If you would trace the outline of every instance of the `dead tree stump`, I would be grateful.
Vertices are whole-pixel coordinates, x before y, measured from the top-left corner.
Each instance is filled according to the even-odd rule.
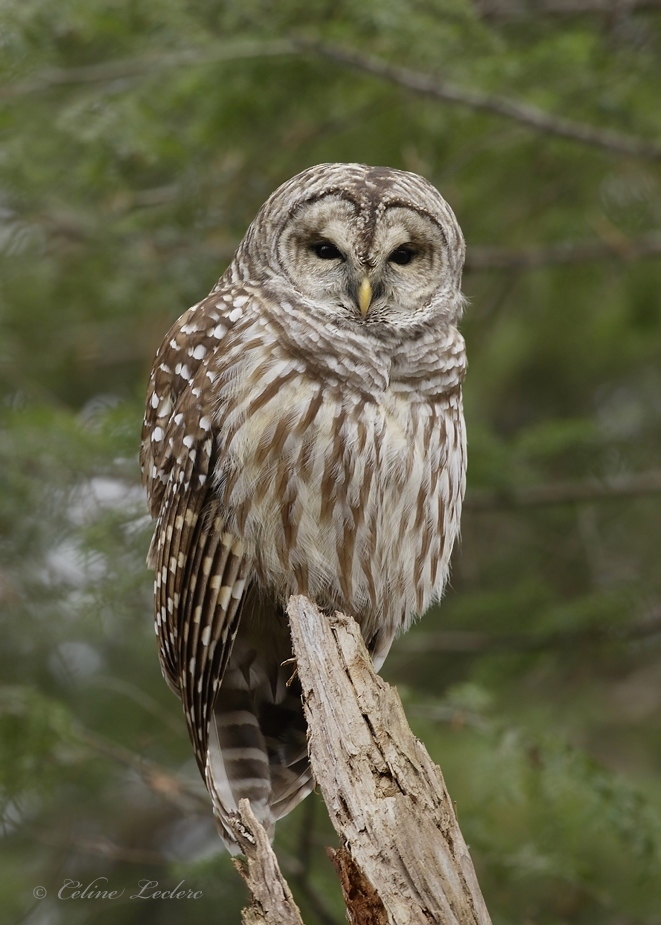
[[[410,731],[398,693],[375,673],[356,621],[339,613],[329,618],[305,597],[297,596],[289,600],[288,611],[309,734],[309,751],[312,770],[342,844],[338,850],[329,852],[340,877],[350,923],[360,925],[491,925],[467,846],[460,831],[443,776],[420,741]],[[267,877],[275,884],[276,906],[273,911],[245,921],[284,925],[302,921],[265,836],[261,839],[242,807],[240,812],[253,840],[241,847],[266,858],[252,864],[252,878]],[[254,884],[247,878],[257,905],[259,901]]]

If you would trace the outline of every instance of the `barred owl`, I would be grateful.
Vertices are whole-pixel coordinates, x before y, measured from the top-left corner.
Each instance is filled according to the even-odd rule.
[[[238,850],[226,821],[244,796],[268,830],[312,790],[300,688],[291,671],[291,644],[284,606],[290,594],[305,594],[323,609],[337,609],[355,616],[377,669],[381,666],[395,636],[442,595],[460,519],[466,457],[461,388],[466,366],[464,342],[456,326],[464,303],[460,290],[464,240],[451,208],[427,181],[409,172],[352,164],[325,164],[306,170],[277,189],[258,212],[229,267],[208,296],[187,311],[171,328],[156,356],[149,385],[140,459],[155,526],[148,562],[155,571],[155,623],[163,675],[181,701],[200,771],[210,794],[219,831],[231,851]]]

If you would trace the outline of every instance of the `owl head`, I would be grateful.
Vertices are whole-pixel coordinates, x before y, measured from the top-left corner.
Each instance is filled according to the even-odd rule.
[[[262,206],[237,253],[235,268],[269,285],[279,297],[295,298],[315,313],[339,325],[410,328],[436,319],[455,323],[464,305],[460,287],[465,248],[462,232],[449,205],[429,182],[415,174],[389,168],[342,163],[317,165],[302,172],[278,188]]]

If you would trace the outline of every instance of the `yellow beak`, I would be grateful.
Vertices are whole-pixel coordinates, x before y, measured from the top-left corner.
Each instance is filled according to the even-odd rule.
[[[358,304],[362,315],[365,316],[369,309],[372,299],[372,288],[370,282],[367,277],[364,277],[361,282],[358,291]]]

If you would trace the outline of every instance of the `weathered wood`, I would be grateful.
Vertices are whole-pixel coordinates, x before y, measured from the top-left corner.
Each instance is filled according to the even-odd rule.
[[[303,596],[291,597],[288,608],[292,637],[309,731],[309,747],[312,769],[343,847],[332,857],[341,879],[350,921],[356,925],[490,925],[490,918],[441,772],[409,728],[398,693],[375,674],[356,621],[339,613],[328,617]]]
[[[235,866],[244,879],[251,893],[252,899],[251,905],[242,911],[242,925],[304,925],[300,912],[293,898],[288,885],[281,872],[266,831],[253,814],[248,800],[244,799],[239,802],[239,815],[229,820],[232,830],[246,861],[235,859]]]

